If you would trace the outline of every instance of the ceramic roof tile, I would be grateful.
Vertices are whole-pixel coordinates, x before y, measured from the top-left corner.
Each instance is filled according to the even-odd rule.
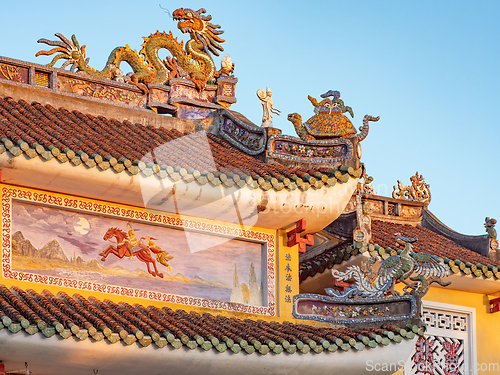
[[[215,350],[219,352],[230,350],[235,353],[243,351],[250,354],[256,352],[264,355],[271,351],[277,354],[285,352],[292,354],[298,351],[302,353],[343,350],[354,348],[358,350],[366,345],[373,347],[380,345],[387,345],[390,341],[399,342],[405,337],[409,339],[415,337],[411,329],[423,334],[423,329],[412,325],[409,331],[402,329],[409,327],[383,326],[376,328],[361,328],[317,327],[301,324],[269,322],[261,320],[230,318],[209,313],[188,312],[183,310],[173,310],[166,306],[161,308],[136,304],[132,305],[122,302],[117,304],[109,300],[102,301],[93,297],[85,298],[78,294],[71,296],[63,292],[54,295],[45,289],[41,294],[31,289],[25,291],[15,286],[9,289],[0,284],[0,329],[7,329],[13,333],[23,330],[33,335],[39,332],[47,337],[58,335],[65,339],[73,336],[81,341],[91,337],[97,341],[105,340],[111,344],[121,341],[127,345],[137,344],[144,346],[153,344],[160,349],[168,345],[177,349],[185,346],[190,349]]]
[[[415,252],[425,252],[443,258],[453,273],[460,273],[471,274],[477,277],[484,276],[488,278],[494,277],[500,280],[500,262],[483,256],[452,241],[424,227],[417,227],[406,224],[398,224],[373,219],[371,225],[372,237],[369,246],[365,247],[360,243],[353,243],[351,246],[349,241],[341,243],[330,249],[304,262],[299,264],[299,277],[301,282],[307,278],[330,269],[357,254],[369,251],[372,256],[377,256],[390,253],[391,250],[402,250],[402,246],[396,247],[395,233],[399,233],[406,238],[417,237],[418,241],[412,244]]]
[[[307,260],[300,263],[299,267],[299,271],[300,281],[304,280],[308,277],[313,276],[317,273],[323,273],[327,269],[331,269],[336,262],[337,256],[339,257],[338,263],[340,262],[340,258],[343,258],[347,247],[353,243],[349,240],[342,242]]]
[[[17,156],[24,152],[31,158],[38,156],[48,159],[55,157],[61,162],[71,161],[75,166],[84,163],[90,167],[98,166],[102,169],[112,168],[119,172],[126,170],[133,174],[149,169],[165,178],[165,170],[171,175],[183,168],[188,172],[199,171],[197,175],[211,173],[224,173],[242,186],[257,182],[262,187],[280,189],[284,187],[305,188],[304,183],[320,187],[327,183],[328,178],[335,178],[335,171],[318,168],[314,170],[297,167],[287,167],[277,164],[271,165],[246,154],[232,146],[227,142],[209,133],[205,138],[204,133],[182,133],[175,129],[157,128],[88,114],[63,108],[57,109],[50,105],[42,105],[36,102],[31,103],[6,97],[0,99],[0,152],[8,151]]]
[[[477,264],[500,266],[500,262],[491,259],[483,256],[469,249],[465,248],[450,240],[424,227],[415,227],[410,225],[393,223],[377,220],[372,220],[372,237],[371,242],[383,247],[390,247],[397,250],[402,248],[396,246],[394,233],[398,233],[407,238],[416,237],[419,239],[413,245],[413,249],[417,252],[426,252],[444,258]]]

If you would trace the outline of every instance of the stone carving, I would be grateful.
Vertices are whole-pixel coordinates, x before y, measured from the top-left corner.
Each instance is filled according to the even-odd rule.
[[[296,113],[288,114],[288,120],[292,122],[299,137],[304,140],[313,140],[329,138],[342,137],[346,138],[356,133],[356,130],[349,119],[343,113],[348,112],[354,118],[352,108],[344,105],[344,103],[340,98],[340,92],[331,90],[320,96],[326,99],[318,103],[316,99],[310,96],[307,97],[313,105],[315,115],[306,122],[302,124],[302,117]],[[368,121],[378,121],[380,117],[375,117],[366,115],[363,120],[363,125],[360,129],[361,133],[357,137],[359,142],[367,136],[369,129]],[[334,99],[329,99],[330,95]]]
[[[417,171],[415,175],[410,178],[412,185],[410,186],[402,186],[401,182],[397,179],[398,185],[398,189],[394,185],[392,196],[393,198],[420,202],[429,203],[431,199],[430,188],[429,184],[425,183],[424,177]]]
[[[17,82],[24,83],[28,83],[28,69],[10,65],[0,63],[0,79],[4,79]]]
[[[347,155],[348,151],[348,147],[344,144],[340,144],[328,147],[319,147],[315,145],[301,145],[294,142],[288,142],[285,140],[276,140],[273,144],[274,147],[272,151],[281,154],[299,157],[332,158],[340,158]]]
[[[492,239],[496,239],[497,238],[497,234],[495,229],[494,228],[497,222],[497,220],[493,218],[486,217],[484,226],[485,226],[487,234],[488,234],[488,238]]]
[[[142,107],[145,105],[146,101],[145,97],[141,93],[130,91],[125,88],[112,87],[98,83],[63,77],[59,81],[59,89],[62,91],[71,92],[78,95],[122,104],[126,104],[131,106]]]
[[[281,111],[278,109],[273,107],[273,101],[271,97],[272,96],[272,92],[267,86],[266,90],[260,89],[257,91],[257,95],[259,99],[260,99],[262,103],[263,109],[262,127],[272,127],[272,113],[280,115]]]
[[[339,317],[354,318],[360,316],[389,316],[390,310],[388,306],[381,307],[373,306],[344,306],[326,306],[318,307],[313,305],[311,309],[313,312],[325,315],[326,316]]]
[[[57,54],[48,65],[52,66],[60,59],[66,60],[61,67],[63,69],[71,65],[71,71],[77,69],[90,75],[96,77],[122,80],[119,70],[121,62],[126,61],[134,71],[130,78],[130,83],[135,85],[145,93],[149,92],[146,84],[151,83],[162,84],[172,78],[188,78],[193,82],[198,90],[203,90],[207,82],[220,75],[215,66],[211,54],[218,56],[223,49],[220,44],[225,41],[218,36],[225,31],[219,30],[221,26],[210,23],[212,16],[203,14],[207,11],[202,8],[197,11],[181,8],[173,12],[173,19],[178,21],[178,28],[184,33],[189,33],[191,37],[184,47],[182,42],[178,42],[170,31],[169,34],[157,32],[144,39],[141,50],[139,54],[128,46],[115,48],[108,58],[106,66],[103,70],[99,71],[89,67],[85,52],[85,46],[80,46],[74,34],[70,40],[61,34],[55,34],[61,41],[52,41],[45,39],[41,39],[37,42],[56,47],[49,51],[39,51],[36,56]],[[162,61],[158,55],[158,51],[161,47],[171,51],[172,57]]]
[[[232,61],[232,60],[229,54],[227,54],[222,58],[221,63],[221,67],[220,71],[217,72],[216,76],[224,76],[229,77],[233,76],[235,65]]]
[[[338,271],[336,268],[332,270],[333,277],[340,281],[345,281],[354,278],[355,282],[352,286],[343,291],[338,291],[331,288],[324,289],[328,294],[335,297],[382,297],[388,294],[396,296],[401,294],[393,289],[397,280],[402,282],[407,286],[402,290],[414,289],[418,295],[422,296],[426,294],[431,284],[435,282],[442,286],[446,286],[451,283],[445,283],[440,279],[449,275],[449,271],[445,264],[437,257],[433,255],[425,253],[414,253],[412,250],[412,243],[418,240],[415,238],[405,238],[396,232],[396,242],[405,246],[401,253],[392,255],[382,262],[376,274],[372,267],[378,258],[371,258],[362,262],[361,266],[349,266],[345,272]],[[414,272],[418,276],[411,277]],[[414,282],[408,284],[407,279]]]
[[[373,176],[369,176],[365,173],[363,176],[363,182],[359,182],[359,190],[362,195],[369,194],[374,194],[374,188],[372,184],[373,180]]]
[[[495,228],[494,228],[497,222],[497,220],[493,218],[486,217],[485,219],[485,223],[484,225],[488,236],[489,242],[489,249],[491,253],[496,253],[499,248],[499,243],[497,239],[497,233]]]

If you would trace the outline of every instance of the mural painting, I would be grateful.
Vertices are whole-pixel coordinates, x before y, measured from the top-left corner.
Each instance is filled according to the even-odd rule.
[[[221,238],[210,234],[190,232],[188,242],[185,230],[103,216],[12,200],[12,271],[139,289],[164,293],[259,306],[267,306],[266,250],[262,243],[231,239],[221,243]],[[203,243],[202,247],[191,246],[196,241]]]

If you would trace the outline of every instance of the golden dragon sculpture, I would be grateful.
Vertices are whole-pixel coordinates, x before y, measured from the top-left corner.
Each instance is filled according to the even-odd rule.
[[[207,12],[203,8],[196,11],[186,8],[179,8],[172,13],[173,19],[178,22],[178,27],[181,32],[190,34],[191,39],[186,42],[185,49],[183,42],[178,42],[171,32],[167,33],[158,31],[144,39],[140,53],[126,45],[125,47],[116,47],[109,56],[105,68],[100,71],[92,68],[88,64],[89,59],[85,55],[85,45],[80,46],[74,34],[71,40],[59,33],[55,34],[61,41],[51,41],[43,38],[37,42],[56,47],[48,51],[43,50],[38,52],[35,56],[56,54],[48,66],[54,66],[57,61],[62,59],[66,60],[61,67],[63,69],[71,65],[71,71],[80,71],[94,77],[112,79],[133,84],[146,93],[148,92],[147,83],[165,84],[169,79],[183,77],[191,80],[199,91],[203,90],[207,82],[215,79],[220,73],[216,68],[211,55],[219,56],[219,52],[224,50],[219,43],[226,41],[218,36],[224,33],[219,26],[211,23],[212,16],[203,14]],[[119,66],[123,62],[127,62],[133,71],[124,78]],[[163,60],[159,58],[158,51],[163,48],[168,49],[173,56]]]

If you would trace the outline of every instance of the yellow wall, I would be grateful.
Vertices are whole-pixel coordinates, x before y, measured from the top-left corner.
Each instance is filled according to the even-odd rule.
[[[278,245],[277,247],[278,253],[277,258],[278,262],[277,269],[277,286],[278,312],[281,319],[286,320],[295,320],[292,314],[293,296],[299,293],[299,280],[298,276],[299,266],[299,258],[298,245],[291,247],[287,247],[287,229],[278,231],[277,241]]]
[[[476,325],[476,348],[477,358],[476,363],[477,375],[496,375],[500,374],[500,312],[491,314],[489,300],[497,297],[483,294],[467,292],[447,288],[431,287],[423,299],[425,301],[434,302],[466,307],[475,309]],[[471,369],[466,369],[466,375],[476,374]],[[403,371],[398,371],[394,375],[403,375]],[[397,290],[401,288],[399,283]]]

